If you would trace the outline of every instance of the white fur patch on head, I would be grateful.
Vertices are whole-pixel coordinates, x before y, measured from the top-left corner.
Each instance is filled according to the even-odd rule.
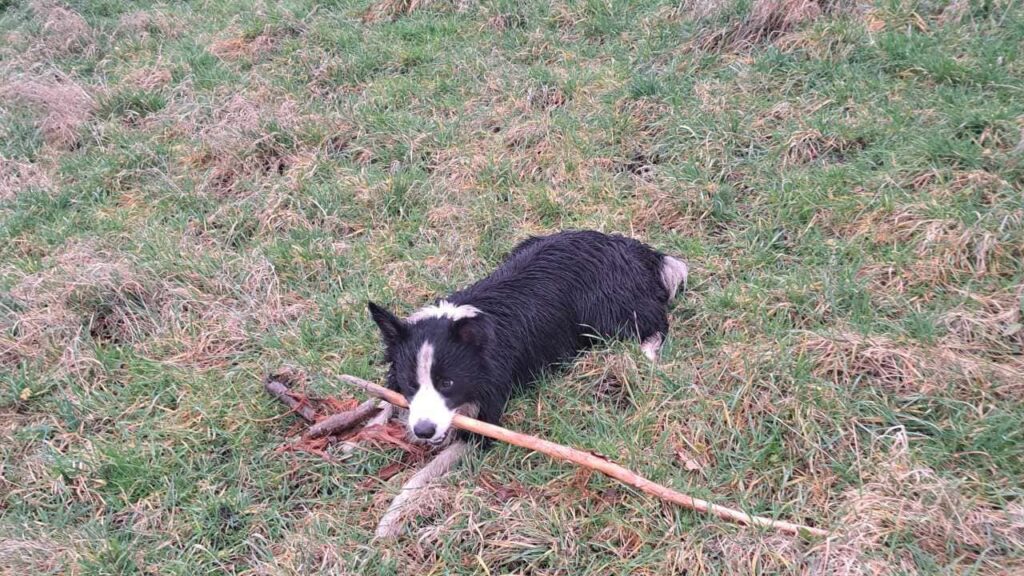
[[[424,307],[414,313],[407,318],[408,322],[412,323],[429,318],[447,318],[454,321],[465,318],[471,318],[476,316],[482,312],[479,309],[470,305],[456,305],[446,301],[442,301],[437,304]]]
[[[686,286],[688,274],[688,267],[686,263],[670,256],[665,256],[662,266],[661,273],[661,279],[662,283],[669,292],[669,300],[673,300],[680,285]]]
[[[416,425],[422,422],[432,424],[434,428],[433,436],[424,440],[436,441],[444,437],[451,425],[454,415],[454,411],[448,408],[445,398],[438,392],[433,383],[431,375],[434,359],[434,346],[429,342],[424,342],[417,355],[417,380],[418,388],[410,402],[409,408],[408,427],[412,432]]]

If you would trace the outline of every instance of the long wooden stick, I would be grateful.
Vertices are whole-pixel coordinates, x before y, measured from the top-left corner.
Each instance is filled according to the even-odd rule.
[[[455,427],[548,455],[556,459],[565,460],[590,469],[596,470],[632,487],[687,509],[710,514],[735,523],[765,527],[796,535],[806,534],[818,536],[827,536],[828,532],[821,529],[749,514],[687,495],[656,483],[604,458],[590,453],[510,430],[461,415],[455,415],[453,422]],[[407,402],[401,394],[354,376],[342,375],[343,380],[361,388],[370,394],[402,408],[407,408]]]

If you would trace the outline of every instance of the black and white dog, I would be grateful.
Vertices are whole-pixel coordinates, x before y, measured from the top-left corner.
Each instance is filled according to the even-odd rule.
[[[544,237],[533,237],[519,244],[492,275],[402,319],[371,302],[368,308],[383,337],[389,369],[386,383],[409,400],[408,429],[417,439],[437,445],[449,440],[454,413],[466,413],[497,425],[511,396],[532,383],[545,368],[567,362],[596,342],[614,338],[637,338],[645,354],[653,361],[668,330],[667,306],[688,276],[685,262],[659,252],[634,239],[591,231],[567,231]],[[465,437],[459,437],[405,485],[378,529],[378,536],[392,535],[398,528],[397,519],[405,493],[446,472],[465,451]]]

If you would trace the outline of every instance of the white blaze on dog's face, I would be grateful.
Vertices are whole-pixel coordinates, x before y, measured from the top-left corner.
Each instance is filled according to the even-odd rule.
[[[410,400],[408,424],[413,434],[422,439],[434,442],[444,438],[450,428],[455,412],[449,408],[447,401],[433,381],[432,375],[435,347],[429,342],[423,342],[417,354],[416,365],[416,377],[418,388]]]
[[[428,306],[404,321],[372,302],[368,304],[371,316],[380,329],[386,349],[388,365],[388,387],[403,394],[409,403],[408,430],[416,438],[436,444],[442,442],[451,431],[455,412],[478,413],[481,405],[480,391],[490,372],[483,353],[493,334],[493,327],[487,316],[473,306],[451,304],[443,301],[437,305]]]

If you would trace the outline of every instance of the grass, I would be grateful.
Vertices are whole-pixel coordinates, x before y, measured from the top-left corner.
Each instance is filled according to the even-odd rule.
[[[0,0],[0,572],[12,574],[413,574],[1003,574],[1024,570],[1024,318],[1024,60],[1024,6],[1012,0],[824,2],[806,0],[569,2],[554,3],[422,1],[159,2]],[[506,426],[605,454],[657,481],[711,500],[834,530],[828,542],[802,542],[694,516],[564,464],[503,445],[471,457],[461,472],[434,489],[408,535],[392,543],[371,543],[373,527],[408,470],[385,482],[374,475],[402,455],[372,448],[338,461],[280,451],[295,421],[261,391],[262,374],[287,364],[309,372],[318,393],[348,395],[329,375],[382,376],[376,333],[364,307],[370,297],[406,311],[481,276],[526,235],[579,226],[628,233],[690,261],[692,286],[672,310],[672,332],[660,365],[644,363],[636,345],[608,344],[511,404]]]

